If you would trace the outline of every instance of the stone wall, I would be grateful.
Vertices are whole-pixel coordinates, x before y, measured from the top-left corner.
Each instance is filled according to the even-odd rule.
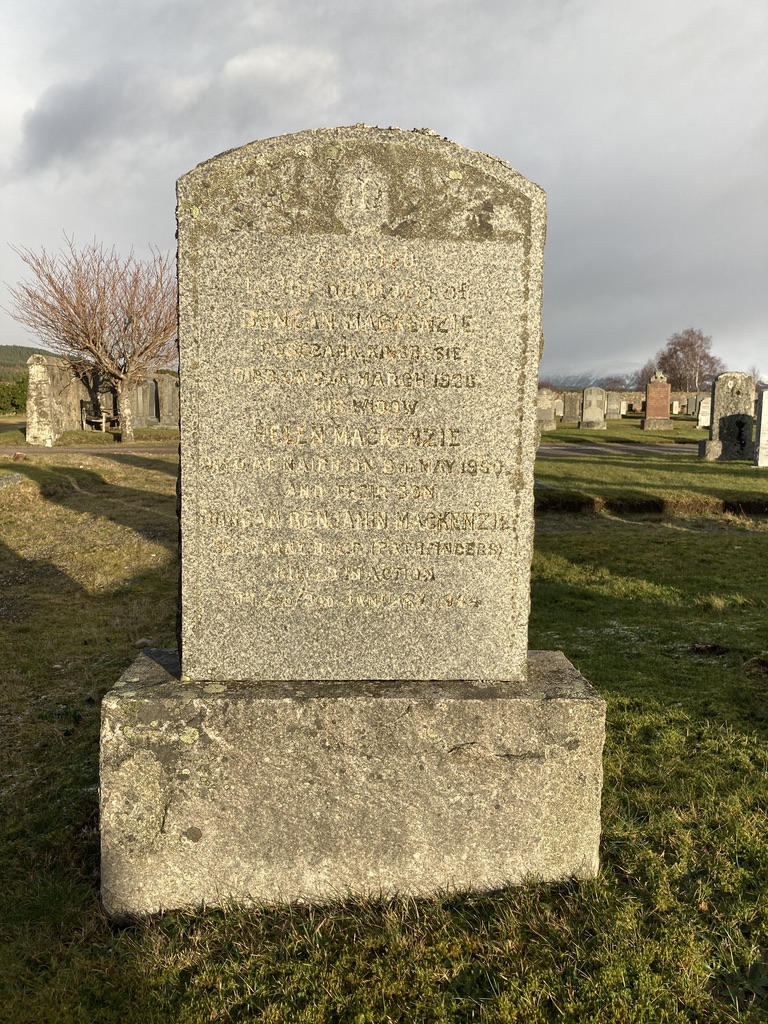
[[[50,447],[64,432],[83,429],[83,406],[90,405],[109,416],[115,412],[114,396],[97,374],[85,377],[78,376],[64,357],[35,354],[28,359],[29,381],[26,412],[27,427],[26,438],[28,444]],[[178,374],[158,372],[155,376],[134,388],[129,394],[135,428],[158,426],[179,426]]]

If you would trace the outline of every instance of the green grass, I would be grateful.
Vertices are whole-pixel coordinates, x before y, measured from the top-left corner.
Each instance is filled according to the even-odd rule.
[[[116,429],[104,431],[78,430],[64,432],[55,443],[54,447],[108,447],[121,442],[121,432]],[[17,426],[19,422],[16,418],[8,417],[4,423],[0,420],[0,448],[26,449],[28,453],[45,450],[37,446],[26,446],[26,437],[23,421]],[[161,443],[179,441],[179,429],[167,427],[138,428],[134,431],[135,443]]]
[[[105,431],[77,430],[64,432],[55,443],[55,447],[88,446],[113,445],[121,442],[121,431],[117,429],[109,429]],[[179,441],[179,429],[166,427],[151,427],[149,428],[137,428],[134,432],[135,442],[156,442]]]
[[[606,454],[581,454],[568,458],[539,459],[536,466],[537,506],[542,511],[556,508],[585,511],[648,512],[701,514],[722,513],[768,515],[768,475],[745,461],[710,463],[699,460],[695,452],[667,454],[627,454],[617,450]]]
[[[668,431],[646,431],[641,428],[642,418],[629,416],[615,421],[606,421],[606,429],[600,430],[580,429],[576,423],[561,423],[556,430],[542,432],[541,438],[543,442],[594,444],[616,443],[649,444],[680,444],[697,442],[708,437],[708,431],[696,427],[696,419],[684,417],[675,418],[673,429]]]
[[[608,700],[601,874],[595,881],[540,884],[486,894],[444,893],[422,900],[345,899],[326,905],[178,913],[119,927],[104,919],[98,900],[98,730],[100,701],[146,636],[159,646],[173,644],[176,589],[175,459],[133,451],[118,455],[107,448],[100,454],[29,451],[27,460],[0,462],[0,634],[3,822],[0,845],[3,911],[0,915],[0,1021],[20,1024],[263,1022],[587,1022],[599,1024],[678,1022],[765,1022],[768,1018],[768,678],[766,521],[759,516],[722,511],[723,502],[754,503],[767,486],[768,477],[742,464],[708,465],[686,456],[580,457],[536,466],[547,495],[582,493],[593,499],[590,514],[540,510],[532,579],[531,648],[563,650]],[[610,510],[622,494],[665,502],[652,514]],[[699,503],[692,511],[670,499],[681,488]]]

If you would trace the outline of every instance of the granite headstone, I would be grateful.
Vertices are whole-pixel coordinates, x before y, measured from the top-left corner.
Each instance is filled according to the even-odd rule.
[[[581,392],[575,391],[564,391],[563,398],[564,407],[562,416],[564,422],[571,423],[577,423],[581,420],[583,403],[583,396]]]
[[[585,388],[583,395],[583,412],[580,427],[587,429],[606,429],[605,415],[606,405],[606,391],[598,387]]]
[[[434,133],[358,127],[307,132],[254,143],[202,163],[178,182],[182,471],[182,669],[174,652],[145,652],[104,701],[101,768],[103,901],[112,916],[232,900],[326,898],[343,891],[426,892],[448,885],[490,887],[530,877],[590,876],[597,870],[604,704],[561,653],[527,651],[545,201],[543,191],[498,159],[461,148]]]
[[[622,404],[621,393],[614,391],[608,391],[606,399],[606,420],[620,420],[622,416]]]
[[[536,403],[537,421],[540,430],[553,430],[556,426],[556,408],[557,396],[556,392],[549,388],[539,388],[537,395]]]
[[[712,399],[711,394],[704,397],[702,397],[698,408],[697,421],[697,427],[701,429],[709,429],[711,421],[711,409]]]
[[[643,430],[672,430],[675,426],[670,416],[671,394],[671,387],[665,375],[660,371],[656,371],[646,386],[645,416],[641,425]]]
[[[729,371],[716,376],[712,386],[711,418],[709,439],[699,442],[699,457],[707,461],[753,460],[754,454],[753,432],[754,428],[755,385],[752,377],[744,372]]]

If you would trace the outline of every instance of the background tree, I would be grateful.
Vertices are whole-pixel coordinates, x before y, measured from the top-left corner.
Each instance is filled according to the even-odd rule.
[[[114,391],[123,441],[133,441],[132,413],[127,393],[153,370],[168,365],[175,356],[177,311],[175,267],[170,257],[155,251],[148,262],[137,260],[132,253],[125,258],[95,242],[78,251],[69,237],[60,253],[34,252],[25,248],[13,248],[33,273],[34,279],[9,290],[15,303],[9,312],[15,319],[36,333],[42,342],[67,359],[76,374],[84,377],[97,371]]]
[[[726,369],[724,362],[710,352],[712,339],[699,329],[689,327],[683,331],[674,334],[669,338],[665,347],[658,352],[655,358],[656,365],[667,377],[673,391],[700,391],[710,387],[714,378]]]
[[[645,391],[646,385],[656,371],[657,365],[655,359],[649,359],[638,371],[633,374],[631,381],[631,386],[633,390]]]
[[[28,382],[28,373],[21,373],[13,380],[6,380],[0,379],[0,415],[12,414],[17,415],[23,415],[26,405]]]

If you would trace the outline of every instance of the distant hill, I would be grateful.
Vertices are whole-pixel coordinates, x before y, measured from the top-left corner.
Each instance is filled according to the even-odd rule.
[[[609,373],[594,371],[585,371],[580,373],[564,374],[540,374],[541,382],[549,384],[556,388],[565,389],[582,390],[588,387],[606,387],[610,390],[624,390],[631,389],[634,375],[632,372],[623,372]]]
[[[27,372],[27,360],[31,355],[36,353],[46,355],[52,354],[49,351],[41,348],[18,345],[0,345],[0,380],[13,380],[21,374]]]

